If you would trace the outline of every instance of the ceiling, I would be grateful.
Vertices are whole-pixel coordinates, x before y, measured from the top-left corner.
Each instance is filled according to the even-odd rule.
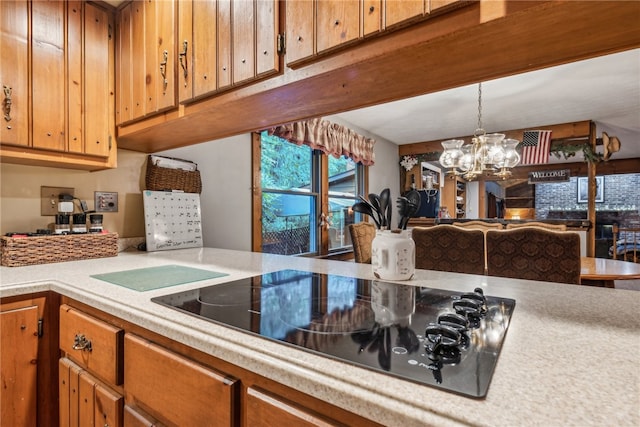
[[[623,52],[489,81],[482,82],[482,126],[488,133],[514,129],[538,129],[543,126],[577,121],[592,120],[596,123],[598,138],[604,130],[611,136],[617,136],[621,142],[621,149],[611,159],[640,158],[640,48]],[[478,122],[478,85],[474,84],[440,92],[338,114],[331,116],[399,145],[427,141],[442,140],[473,134]]]

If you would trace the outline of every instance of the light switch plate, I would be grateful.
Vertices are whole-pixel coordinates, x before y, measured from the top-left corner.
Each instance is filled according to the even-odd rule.
[[[60,201],[59,194],[66,194],[72,196],[74,195],[74,188],[62,187],[57,187],[41,186],[41,216],[54,216],[58,214],[58,204]]]
[[[95,212],[118,212],[118,192],[113,192],[95,191],[94,194],[94,208]]]

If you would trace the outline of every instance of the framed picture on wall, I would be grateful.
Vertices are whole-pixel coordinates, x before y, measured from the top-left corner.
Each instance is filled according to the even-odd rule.
[[[577,180],[577,199],[578,203],[588,203],[588,177],[578,177]],[[597,203],[604,202],[604,176],[596,176],[596,189],[595,202]]]

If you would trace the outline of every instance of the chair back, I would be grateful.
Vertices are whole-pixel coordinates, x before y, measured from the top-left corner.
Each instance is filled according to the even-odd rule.
[[[564,283],[580,284],[580,272],[581,268],[580,253],[580,237],[578,233],[546,230],[538,227],[523,227],[505,230],[489,230],[486,234],[487,264],[487,275],[495,276]]]
[[[412,229],[412,235],[416,248],[416,268],[472,274],[485,274],[484,232],[480,230],[467,229],[451,225],[444,224],[431,227],[417,227]]]
[[[479,221],[473,220],[471,221],[457,222],[453,222],[452,225],[459,227],[471,229],[487,230],[492,229],[503,229],[503,224],[498,222],[493,222]]]
[[[348,226],[352,242],[355,262],[360,263],[371,263],[371,257],[372,253],[371,249],[373,240],[376,234],[376,228],[373,224],[365,222],[355,223]]]
[[[527,222],[523,223],[507,223],[506,229],[510,229],[526,227],[531,227],[533,226],[546,229],[560,231],[566,231],[568,227],[564,224],[552,224],[540,222]]]

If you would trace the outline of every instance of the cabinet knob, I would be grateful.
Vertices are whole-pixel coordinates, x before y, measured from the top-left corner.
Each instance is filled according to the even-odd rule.
[[[339,20],[335,20],[334,25],[336,25],[336,26],[340,24],[340,21]]]
[[[242,59],[241,61],[243,64],[246,63],[246,59]]]
[[[73,343],[72,349],[76,350],[92,352],[92,346],[91,341],[87,339],[84,335],[85,334],[76,334],[74,338],[74,345]]]
[[[369,11],[370,13],[374,12],[375,8],[374,6],[370,6]]]
[[[302,40],[302,36],[298,36],[297,39],[297,41],[301,42]]]

